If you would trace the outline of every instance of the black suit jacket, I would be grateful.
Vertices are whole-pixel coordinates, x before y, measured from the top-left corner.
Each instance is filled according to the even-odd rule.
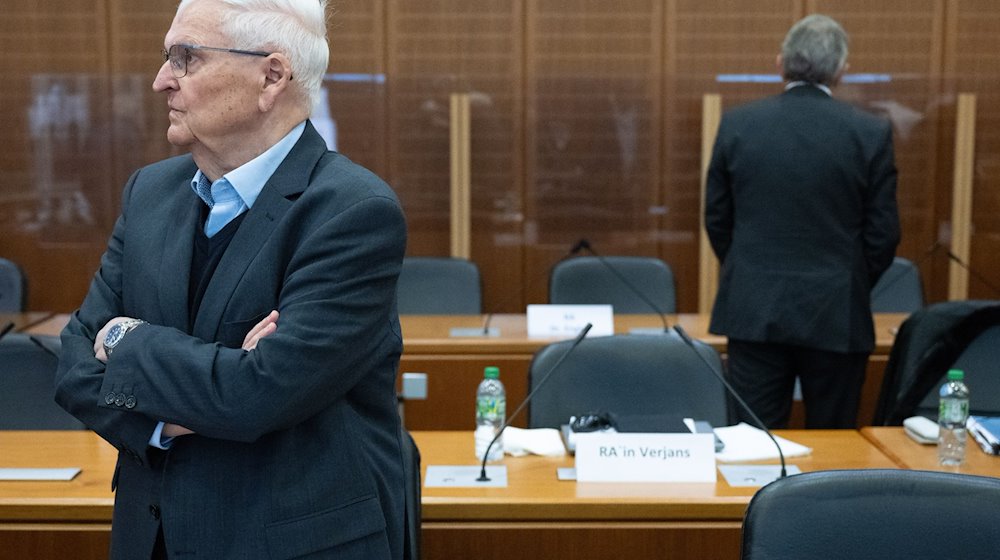
[[[86,299],[62,334],[63,350],[55,396],[64,407],[120,450],[112,538],[113,558],[149,558],[160,521],[170,558],[401,558],[404,485],[394,384],[402,344],[394,292],[405,247],[405,223],[397,198],[379,178],[327,148],[311,124],[268,182],[244,219],[209,284],[196,317],[189,322],[188,290],[194,231],[199,227],[200,201],[188,186],[196,168],[190,155],[169,159],[138,170],[124,187],[123,208]],[[121,314],[150,322],[129,333],[105,365],[93,357],[94,334],[110,319]],[[177,438],[167,453],[147,445],[157,420],[184,425],[198,434]],[[249,353],[240,349],[245,334],[272,309],[280,310],[278,329]]]
[[[870,306],[870,289],[891,263],[899,240],[899,223],[895,196],[896,174],[890,123],[832,98],[817,88],[807,85],[726,112],[721,122],[707,178],[705,219],[708,236],[721,264],[720,282],[709,330],[740,340],[785,343],[838,352],[866,352],[874,347],[874,334]]]

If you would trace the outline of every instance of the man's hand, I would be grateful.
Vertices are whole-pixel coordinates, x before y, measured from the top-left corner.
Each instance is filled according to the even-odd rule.
[[[275,332],[277,327],[277,322],[279,315],[278,310],[272,310],[269,314],[251,329],[246,336],[242,345],[242,349],[248,351],[253,350],[261,339]]]
[[[195,433],[193,431],[180,425],[168,423],[164,423],[164,426],[161,432],[163,436],[168,437],[176,437]]]
[[[104,349],[104,341],[109,330],[116,324],[127,320],[131,320],[133,318],[120,316],[110,320],[100,329],[95,338],[94,347],[95,358],[96,358],[103,363],[107,363],[107,356]]]

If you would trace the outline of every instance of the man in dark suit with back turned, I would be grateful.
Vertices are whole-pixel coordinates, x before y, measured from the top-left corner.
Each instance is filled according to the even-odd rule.
[[[405,247],[405,222],[396,196],[382,180],[327,147],[307,118],[319,94],[329,55],[325,23],[325,0],[182,0],[164,42],[164,59],[152,87],[164,95],[169,112],[168,141],[191,152],[136,170],[124,188],[121,213],[84,302],[65,328],[55,399],[119,450],[111,551],[112,558],[274,558],[401,559],[403,554],[404,478],[394,384],[402,342],[394,296]]]
[[[769,427],[787,426],[796,375],[801,379],[808,428],[854,428],[868,356],[875,345],[869,290],[892,262],[900,234],[896,202],[896,173],[890,124],[832,97],[831,90],[846,69],[847,35],[837,22],[823,15],[811,15],[796,23],[785,38],[777,63],[787,83],[784,93],[731,110],[722,118],[707,177],[705,220],[708,237],[721,264],[720,282],[709,331],[728,336],[728,367],[732,383]]]

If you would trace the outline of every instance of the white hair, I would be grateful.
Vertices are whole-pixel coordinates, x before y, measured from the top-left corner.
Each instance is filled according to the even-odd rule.
[[[289,58],[294,79],[293,86],[299,88],[310,111],[319,101],[321,84],[328,66],[329,50],[326,34],[326,0],[213,0],[224,6],[225,14],[219,28],[234,44],[222,46],[247,50],[263,50],[282,53]],[[177,10],[178,14],[196,0],[181,0]]]

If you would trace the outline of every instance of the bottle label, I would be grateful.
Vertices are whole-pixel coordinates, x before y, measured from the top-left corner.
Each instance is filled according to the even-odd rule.
[[[505,417],[505,398],[484,398],[477,399],[477,416],[491,420],[498,420],[502,421]]]
[[[956,399],[941,399],[939,406],[939,419],[951,423],[957,423],[962,422],[968,417],[969,407],[968,401]]]

